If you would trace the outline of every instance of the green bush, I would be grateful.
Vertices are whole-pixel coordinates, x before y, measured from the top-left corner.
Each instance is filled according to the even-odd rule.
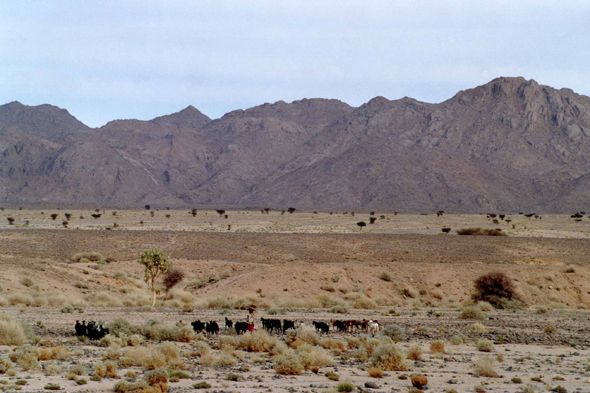
[[[339,392],[350,392],[354,391],[355,387],[355,386],[352,382],[346,381],[345,382],[341,382],[336,385],[336,390]]]

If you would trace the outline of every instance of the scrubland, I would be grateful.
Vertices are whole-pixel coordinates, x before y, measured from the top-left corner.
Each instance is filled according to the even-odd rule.
[[[227,212],[227,219],[214,212],[199,212],[196,217],[181,211],[130,211],[104,212],[95,220],[88,211],[72,211],[68,229],[44,211],[2,211],[2,215],[14,217],[16,225],[1,224],[0,331],[0,389],[139,392],[188,391],[203,389],[222,391],[346,391],[350,390],[410,391],[413,376],[426,376],[430,391],[452,392],[491,391],[523,392],[540,391],[590,391],[590,256],[587,237],[590,221],[573,221],[566,216],[544,216],[538,219],[513,216],[510,223],[498,223],[479,215],[409,216],[377,213],[377,222],[361,229],[355,223],[369,218],[369,214],[289,213]],[[140,252],[157,247],[169,253],[181,277],[172,287],[159,283],[157,303],[153,308],[141,266],[135,262]],[[294,320],[302,327],[284,334],[269,334],[261,330],[259,318],[256,332],[240,336],[224,326],[225,318],[244,322],[248,307],[256,307],[258,317]],[[337,320],[378,320],[384,329],[374,336],[366,332],[317,334],[311,322]],[[479,276],[499,271],[509,279],[515,298],[474,297]],[[75,321],[100,321],[111,333],[97,341],[74,335]],[[190,321],[217,321],[222,328],[218,336],[193,331]],[[455,229],[479,228],[496,231],[499,226],[507,236],[459,236]],[[449,234],[441,233],[443,227],[454,228]]]

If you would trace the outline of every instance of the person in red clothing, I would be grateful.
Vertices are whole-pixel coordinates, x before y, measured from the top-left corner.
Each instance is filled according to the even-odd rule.
[[[248,325],[248,330],[249,332],[253,332],[254,330],[254,317],[255,319],[254,310],[255,312],[254,308],[249,308],[249,312],[247,316],[246,321]]]

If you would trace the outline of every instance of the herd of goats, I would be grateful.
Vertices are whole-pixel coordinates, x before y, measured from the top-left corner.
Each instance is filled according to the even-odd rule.
[[[382,325],[377,320],[364,320],[331,320],[330,324],[322,321],[313,321],[312,324],[317,332],[321,334],[328,334],[332,329],[337,332],[344,333],[359,333],[364,332],[374,335],[382,329]],[[99,340],[105,337],[109,333],[109,329],[104,327],[101,322],[89,321],[89,323],[76,321],[75,328],[75,335],[86,337],[92,340]],[[289,330],[301,329],[304,328],[304,323],[291,320],[269,319],[261,318],[262,328],[271,333],[284,334]],[[191,323],[193,330],[199,333],[204,332],[208,334],[219,334],[220,330],[219,324],[215,321],[203,322],[198,320]],[[234,329],[237,335],[243,335],[248,329],[248,324],[242,321],[234,322],[226,317],[225,320],[225,330]]]

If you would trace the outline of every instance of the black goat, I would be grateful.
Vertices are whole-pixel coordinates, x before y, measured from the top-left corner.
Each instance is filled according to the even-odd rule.
[[[247,331],[248,327],[248,324],[245,322],[236,322],[235,327],[236,334],[239,335],[243,334]]]
[[[329,333],[329,326],[327,323],[323,322],[319,322],[313,321],[312,323],[317,331],[325,334]]]
[[[197,332],[202,332],[205,328],[205,324],[199,320],[198,320],[191,323],[192,326],[194,331]]]
[[[264,328],[270,333],[271,333],[276,330],[278,331],[282,331],[282,325],[280,320],[276,319],[269,319],[261,318],[262,323],[263,327]]]
[[[295,326],[294,321],[290,320],[283,320],[283,324],[282,329],[284,334],[287,330],[291,329],[295,329]]]
[[[86,336],[87,334],[87,330],[85,321],[81,321],[83,322],[81,324],[77,319],[75,326],[76,337],[77,336]]]
[[[93,321],[89,321],[87,325],[85,325],[85,320],[81,325],[78,320],[75,325],[76,336],[83,336],[87,337],[92,340],[99,340],[105,337],[109,333],[109,329],[103,328],[102,324],[98,324]]]
[[[219,325],[214,321],[210,321],[212,322],[207,322],[205,329],[207,333],[212,334],[218,334],[220,330],[219,327]]]
[[[226,317],[225,318],[225,327],[228,329],[233,327],[233,322],[229,319]]]

